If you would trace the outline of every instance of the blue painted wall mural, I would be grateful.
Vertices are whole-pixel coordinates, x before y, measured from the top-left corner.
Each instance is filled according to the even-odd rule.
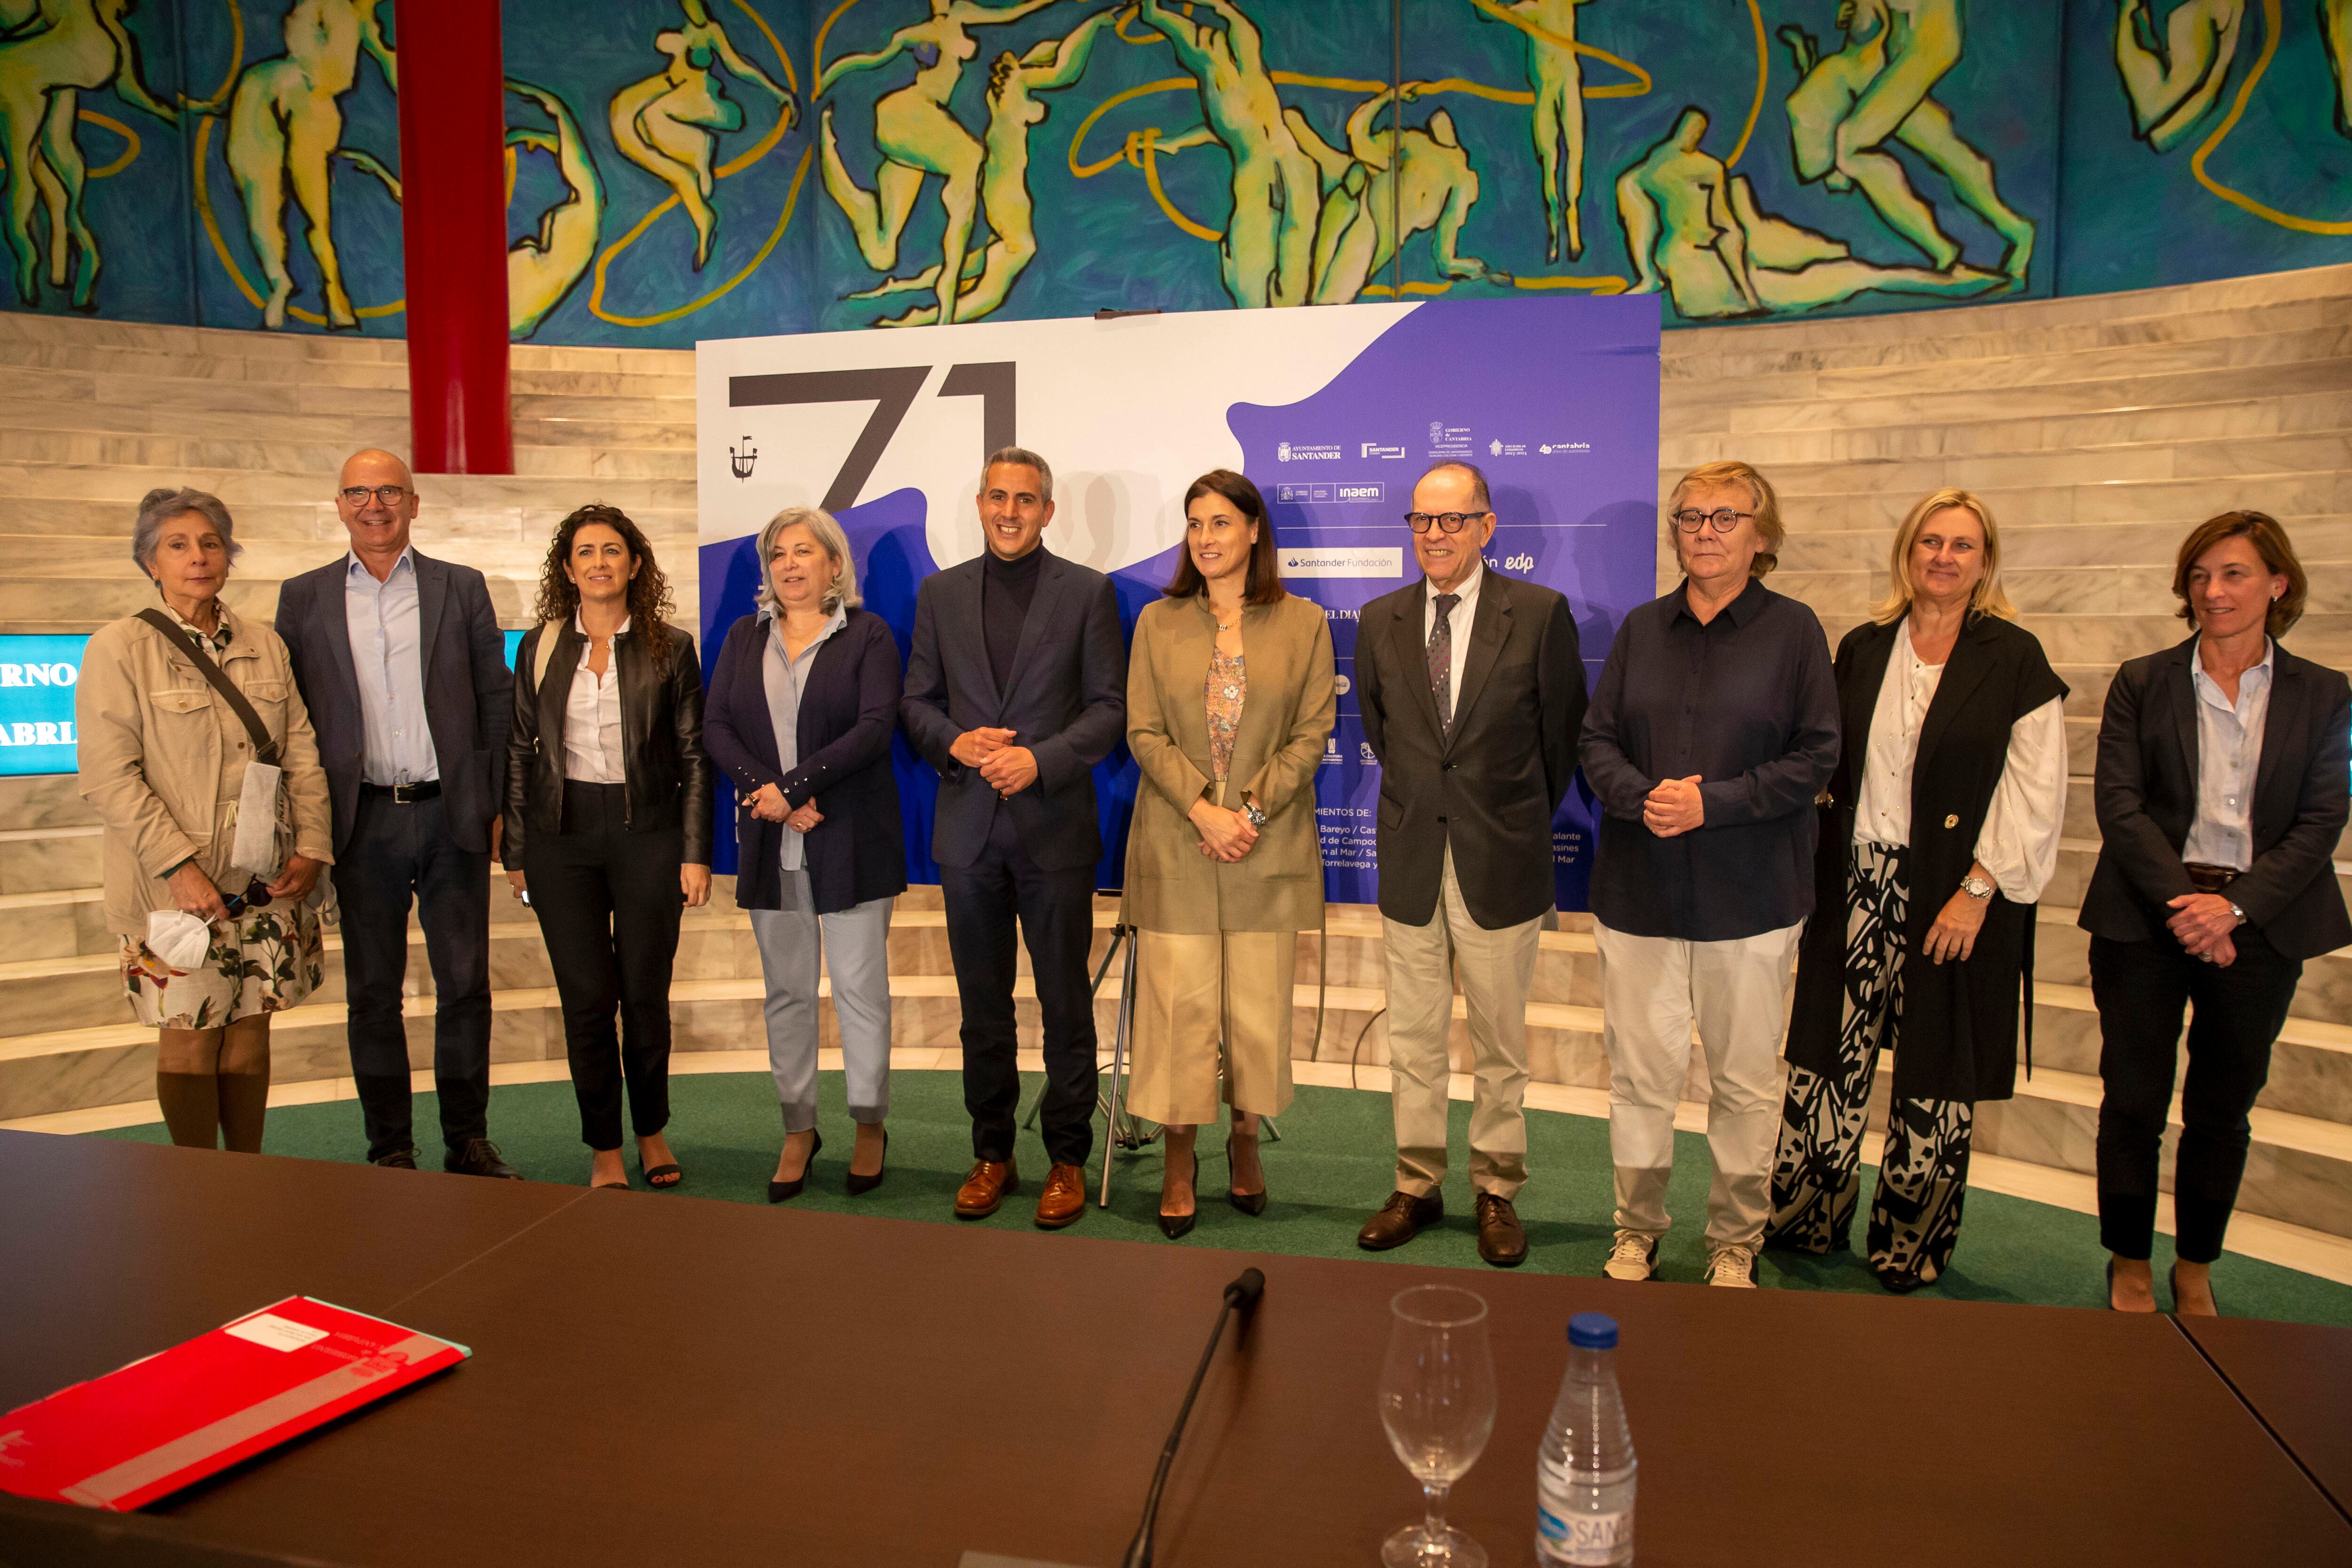
[[[1411,297],[1658,291],[1670,324],[1895,310],[2137,287],[2352,259],[2352,0],[506,0],[510,320],[518,342],[680,347],[704,338],[818,329]],[[0,0],[0,225],[7,308],[266,330],[398,335],[403,329],[396,101],[402,50],[390,0]]]

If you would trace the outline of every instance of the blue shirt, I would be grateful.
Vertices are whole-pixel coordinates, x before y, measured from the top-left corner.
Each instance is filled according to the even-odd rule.
[[[797,718],[809,673],[819,648],[845,626],[845,612],[837,606],[825,625],[796,658],[789,657],[784,647],[782,614],[772,610],[761,612],[769,632],[765,641],[762,666],[763,689],[774,731],[781,769],[787,776],[798,767]],[[781,865],[785,872],[802,871],[806,861],[803,835],[786,826],[782,835]]]
[[[422,668],[420,595],[414,551],[405,549],[381,584],[353,552],[348,555],[344,590],[348,637],[361,697],[363,724],[362,780],[375,785],[424,783],[438,778],[437,758],[426,720]]]
[[[2200,657],[2192,652],[2190,666],[2198,718],[2198,805],[2180,853],[2185,863],[2212,865],[2243,872],[2252,865],[2252,795],[2260,763],[2273,668],[2273,645],[2266,639],[2263,660],[2240,674],[2235,701],[2229,700],[2206,671]]]

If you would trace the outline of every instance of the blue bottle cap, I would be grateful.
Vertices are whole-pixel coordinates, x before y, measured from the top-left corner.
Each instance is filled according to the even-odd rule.
[[[1582,1312],[1571,1316],[1568,1327],[1568,1336],[1572,1347],[1602,1350],[1616,1348],[1619,1337],[1618,1322],[1612,1317],[1596,1312]]]

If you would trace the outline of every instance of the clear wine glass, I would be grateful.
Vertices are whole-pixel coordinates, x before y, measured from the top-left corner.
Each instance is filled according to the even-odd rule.
[[[1486,1568],[1487,1553],[1472,1537],[1444,1522],[1444,1505],[1451,1488],[1479,1458],[1492,1434],[1496,1406],[1496,1383],[1486,1325],[1487,1307],[1481,1296],[1452,1286],[1426,1285],[1407,1289],[1391,1299],[1392,1331],[1378,1394],[1383,1426],[1398,1457],[1424,1490],[1424,1519],[1394,1531],[1382,1544],[1382,1562],[1390,1568]]]

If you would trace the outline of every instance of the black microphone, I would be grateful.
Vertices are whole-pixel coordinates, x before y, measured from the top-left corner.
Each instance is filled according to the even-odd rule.
[[[1153,1559],[1153,1533],[1163,1489],[1194,1401],[1230,1316],[1236,1310],[1248,1311],[1263,1295],[1266,1280],[1262,1271],[1253,1266],[1223,1288],[1222,1306],[1213,1331],[1159,1458],[1138,1531],[1122,1561],[1122,1568],[1150,1568]]]

